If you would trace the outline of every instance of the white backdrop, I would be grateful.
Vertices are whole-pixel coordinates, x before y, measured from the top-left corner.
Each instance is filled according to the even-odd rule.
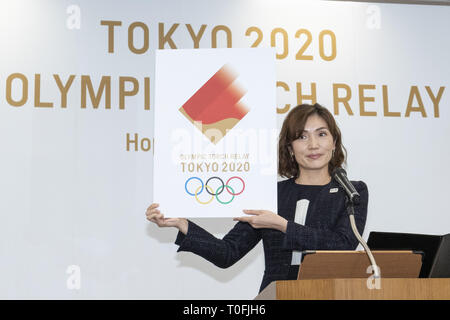
[[[335,113],[349,154],[348,171],[350,178],[368,183],[370,198],[368,219],[364,235],[366,240],[370,231],[387,231],[441,234],[450,232],[449,207],[447,197],[450,174],[446,167],[450,161],[450,100],[449,95],[450,7],[286,0],[94,1],[34,1],[0,0],[0,216],[0,298],[52,298],[73,299],[128,298],[145,299],[251,299],[257,294],[263,271],[262,244],[231,268],[223,270],[189,253],[176,254],[175,230],[159,229],[145,220],[144,210],[152,202],[154,53],[159,47],[195,48],[227,47],[227,38],[233,48],[247,48],[260,39],[259,47],[275,46],[278,54],[277,67],[278,87],[277,91],[278,127],[282,122],[288,108],[298,103],[298,87],[307,96],[315,85],[317,100]],[[235,224],[229,219],[195,219],[197,223],[220,238]],[[387,107],[398,116],[389,117],[383,107]],[[352,113],[344,106],[345,95]],[[97,91],[103,78],[103,92]]]

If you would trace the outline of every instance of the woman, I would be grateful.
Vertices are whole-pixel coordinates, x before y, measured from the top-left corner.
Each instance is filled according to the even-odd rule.
[[[265,261],[265,270],[260,289],[261,292],[271,281],[297,279],[301,250],[354,250],[359,243],[353,234],[346,211],[346,200],[344,190],[330,177],[334,169],[341,166],[345,160],[345,149],[342,144],[341,134],[331,113],[319,104],[309,105],[303,104],[292,109],[285,119],[279,137],[279,160],[278,175],[290,178],[278,183],[278,214],[264,210],[243,210],[246,216],[235,218],[238,222],[230,232],[222,239],[218,239],[194,223],[185,219],[165,218],[158,208],[159,204],[152,204],[146,211],[147,219],[162,227],[177,227],[179,232],[175,243],[180,246],[178,251],[188,251],[201,256],[221,268],[226,268],[232,265],[245,255],[262,239],[264,247]],[[367,214],[368,190],[364,182],[353,182],[361,197],[360,204],[355,207],[355,218],[358,231],[363,234]]]

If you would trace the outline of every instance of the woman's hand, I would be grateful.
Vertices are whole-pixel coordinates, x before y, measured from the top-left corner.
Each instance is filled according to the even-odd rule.
[[[146,213],[147,220],[148,220],[158,225],[158,227],[174,227],[178,228],[181,233],[187,234],[188,226],[188,221],[183,218],[164,218],[164,215],[158,210],[159,204],[153,203],[147,208]]]
[[[251,216],[245,216],[232,219],[235,221],[247,222],[254,228],[266,228],[275,229],[280,231],[284,233],[286,232],[287,224],[287,220],[284,218],[270,211],[266,210],[243,210],[244,213]]]

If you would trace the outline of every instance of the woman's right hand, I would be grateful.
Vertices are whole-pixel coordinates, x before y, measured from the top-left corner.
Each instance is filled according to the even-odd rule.
[[[159,204],[153,203],[147,208],[146,213],[147,220],[148,220],[156,224],[160,227],[175,227],[179,229],[183,234],[187,234],[188,226],[188,221],[183,218],[164,218],[164,215],[158,210]]]

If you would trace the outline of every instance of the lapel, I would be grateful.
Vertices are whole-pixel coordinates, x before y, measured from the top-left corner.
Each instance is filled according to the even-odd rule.
[[[333,179],[332,179],[329,185],[325,186],[321,189],[312,203],[310,203],[310,208],[308,208],[308,213],[306,218],[305,225],[309,225],[312,219],[313,219],[319,215],[324,211],[329,211],[333,207],[337,205],[342,196],[343,191],[339,184]],[[310,214],[310,213],[314,212],[314,215]]]

